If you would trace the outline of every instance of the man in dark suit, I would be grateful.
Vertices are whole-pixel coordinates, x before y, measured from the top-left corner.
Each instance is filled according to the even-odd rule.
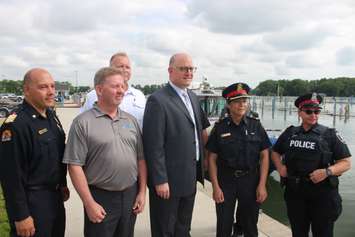
[[[207,140],[207,133],[205,129],[210,125],[200,106],[197,96],[187,88],[191,83],[196,69],[193,65],[191,57],[186,54],[180,53],[172,56],[169,63],[169,83],[163,88],[152,94],[148,99],[146,106],[143,123],[143,139],[145,155],[148,169],[148,184],[149,188],[151,229],[152,237],[156,237],[175,236],[175,237],[190,236],[190,228],[196,190],[196,182],[197,180],[203,183],[204,165],[203,155],[204,151],[204,144]]]

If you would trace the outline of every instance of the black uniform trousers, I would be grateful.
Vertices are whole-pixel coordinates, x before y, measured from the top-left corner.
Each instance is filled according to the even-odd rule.
[[[134,237],[134,227],[136,219],[136,216],[133,212],[133,207],[137,194],[137,184],[135,184],[121,191],[109,191],[94,187],[89,185],[90,191],[94,199],[97,203],[103,207],[106,212],[106,216],[101,223],[95,223],[91,222],[85,211],[84,222],[84,237]]]
[[[168,199],[163,199],[158,196],[153,188],[149,189],[150,206],[150,210],[151,232],[152,237],[190,237],[190,233],[192,217],[193,210],[196,192],[188,196],[176,197],[171,197]]]
[[[330,187],[326,180],[321,183],[316,185],[308,181],[301,182],[297,184],[294,184],[289,181],[287,182],[284,196],[286,203],[288,217],[291,225],[292,233],[293,237],[308,237],[311,228],[313,237],[333,237],[333,231],[334,223],[339,216],[342,210],[341,203],[341,198],[338,192],[338,189]]]
[[[238,222],[242,228],[245,237],[254,237],[258,236],[257,224],[259,212],[259,205],[256,201],[256,190],[259,180],[259,175],[257,171],[245,175],[237,178],[231,170],[227,169],[218,169],[218,181],[224,195],[224,203],[216,204],[217,224],[217,230],[216,237],[230,237],[232,232],[234,217],[234,212],[237,198],[238,200]]]
[[[50,190],[45,189],[41,190],[27,191],[28,205],[30,212],[30,214],[34,221],[35,231],[34,237],[64,237],[65,233],[65,210],[62,195],[59,190]],[[15,226],[13,221],[10,222],[11,227],[10,236],[13,237],[17,237],[16,230]]]

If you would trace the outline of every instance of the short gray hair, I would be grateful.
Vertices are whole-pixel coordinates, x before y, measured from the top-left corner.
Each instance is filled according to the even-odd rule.
[[[169,65],[170,67],[173,66],[174,63],[176,58],[177,54],[175,54],[172,56],[171,57],[169,61]]]
[[[120,75],[120,76],[124,77],[124,74],[119,70],[113,67],[105,67],[96,72],[94,79],[94,86],[96,86],[104,83],[106,78],[110,76],[116,75]]]
[[[117,57],[124,57],[129,58],[127,54],[128,53],[122,52],[119,52],[115,53],[115,54],[111,56],[110,61],[110,66],[112,66],[112,61]]]

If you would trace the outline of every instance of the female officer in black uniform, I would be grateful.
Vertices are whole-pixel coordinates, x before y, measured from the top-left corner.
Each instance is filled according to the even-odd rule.
[[[231,237],[236,199],[238,199],[238,204],[240,223],[245,237],[258,236],[257,223],[258,219],[259,205],[267,198],[267,192],[265,187],[268,171],[269,162],[268,149],[271,145],[266,133],[259,120],[253,117],[245,116],[248,109],[248,93],[250,89],[245,83],[236,83],[226,88],[222,93],[223,97],[227,100],[229,112],[229,116],[214,125],[207,144],[209,165],[209,173],[213,188],[213,197],[216,203],[217,221],[217,237]]]
[[[286,186],[284,196],[287,208],[287,212],[291,226],[293,237],[308,237],[310,229],[312,229],[313,237],[333,237],[333,231],[334,223],[341,213],[341,198],[338,192],[338,176],[342,174],[350,168],[350,159],[351,155],[347,146],[335,130],[318,124],[318,120],[321,109],[320,105],[322,101],[322,97],[314,93],[304,95],[297,98],[294,105],[299,109],[298,113],[302,121],[302,125],[297,127],[291,126],[283,132],[274,146],[272,154],[272,159]]]

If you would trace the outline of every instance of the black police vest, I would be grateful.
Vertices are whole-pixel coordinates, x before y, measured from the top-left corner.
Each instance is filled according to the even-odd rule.
[[[288,146],[287,151],[285,154],[285,164],[287,168],[289,176],[306,176],[310,173],[317,169],[327,167],[327,163],[329,163],[329,158],[331,154],[329,151],[329,147],[327,141],[323,138],[324,133],[329,129],[324,126],[318,125],[318,127],[307,133],[302,133],[300,127],[293,128],[293,133],[289,138],[287,144]]]

